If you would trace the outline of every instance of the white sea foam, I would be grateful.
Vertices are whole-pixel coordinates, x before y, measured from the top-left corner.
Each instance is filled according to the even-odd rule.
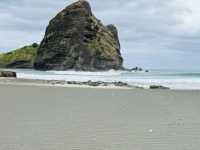
[[[111,70],[109,71],[95,72],[91,72],[85,71],[87,72],[79,71],[47,71],[47,73],[59,75],[77,75],[82,76],[80,75],[89,76],[116,76],[120,75],[125,71],[119,71]]]
[[[185,72],[175,71],[151,71],[148,73],[140,72],[136,72],[116,71],[112,70],[105,72],[88,72],[66,71],[46,71],[22,70],[17,70],[16,69],[18,78],[31,79],[53,80],[77,81],[89,81],[87,80],[96,81],[100,81],[111,82],[120,81],[128,83],[132,85],[135,85],[144,87],[148,87],[151,85],[161,85],[169,87],[172,89],[200,89],[200,76],[199,72],[191,72],[183,71]]]

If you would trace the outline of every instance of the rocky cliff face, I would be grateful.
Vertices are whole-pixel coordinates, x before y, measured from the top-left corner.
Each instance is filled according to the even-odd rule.
[[[74,3],[67,7],[62,11],[54,18],[50,22],[46,30],[45,36],[41,43],[35,60],[34,67],[35,69],[44,70],[70,70],[68,69],[82,70],[97,71],[95,70],[123,69],[122,65],[123,61],[120,51],[120,45],[118,37],[118,33],[117,28],[113,25],[104,26],[92,13],[91,8],[88,2],[83,0],[79,0],[78,2]]]

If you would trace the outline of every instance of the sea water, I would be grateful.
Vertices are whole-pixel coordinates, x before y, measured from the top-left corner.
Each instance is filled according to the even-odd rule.
[[[159,85],[166,86],[172,89],[200,89],[200,71],[194,70],[186,71],[188,70],[155,70],[153,69],[148,72],[122,71],[116,71],[112,70],[104,72],[91,72],[69,71],[46,71],[26,70],[19,69],[15,70],[17,73],[17,77],[21,79],[32,79],[53,80],[78,81],[89,81],[87,80],[96,81],[113,82],[118,81],[125,82],[131,85],[140,86],[146,88],[147,88],[151,85]]]

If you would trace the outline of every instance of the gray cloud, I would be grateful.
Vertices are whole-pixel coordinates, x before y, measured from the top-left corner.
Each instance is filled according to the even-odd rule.
[[[200,56],[199,46],[200,34],[200,18],[198,14],[200,13],[198,7],[200,4],[197,0],[186,1],[182,0],[170,0],[166,1],[156,0],[129,0],[125,2],[124,0],[118,0],[114,1],[110,0],[90,0],[94,13],[97,17],[101,19],[104,24],[115,24],[118,26],[122,48],[122,52],[125,59],[126,66],[134,66],[136,65],[151,68],[173,68],[177,67],[182,68],[186,67],[190,68],[197,67],[197,63],[200,63],[198,56]],[[45,29],[50,19],[59,11],[69,4],[76,0],[61,0],[57,1],[53,0],[20,0],[16,1],[10,0],[0,0],[0,50],[5,51],[17,48],[33,42],[40,42],[45,31]]]

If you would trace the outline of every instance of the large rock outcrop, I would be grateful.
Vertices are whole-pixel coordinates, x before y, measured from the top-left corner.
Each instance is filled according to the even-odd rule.
[[[117,28],[113,25],[104,26],[92,13],[91,8],[88,2],[84,0],[80,0],[74,3],[67,7],[62,11],[54,18],[50,22],[46,30],[45,36],[41,43],[35,60],[34,67],[35,69],[44,70],[67,70],[71,69],[80,70],[86,70],[90,71],[114,69],[118,70],[123,68],[122,66],[123,60],[120,51],[120,43],[118,37],[118,33]]]

